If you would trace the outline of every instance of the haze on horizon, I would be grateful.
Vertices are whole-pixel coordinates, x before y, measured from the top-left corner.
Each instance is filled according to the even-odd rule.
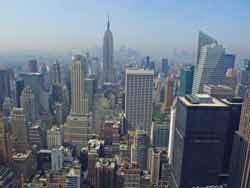
[[[187,1],[161,0],[154,1],[140,0],[129,0],[123,1],[109,0],[101,1],[93,0],[89,1],[79,0],[70,1],[66,0],[26,0],[24,1],[16,0],[10,1],[2,1],[0,8],[0,21],[1,25],[0,40],[0,50],[5,50],[9,51],[14,50],[36,49],[47,50],[64,50],[80,48],[91,48],[102,45],[103,35],[106,28],[107,14],[110,14],[111,27],[114,37],[115,49],[124,45],[135,49],[148,55],[163,56],[171,52],[175,49],[185,50],[191,53],[196,51],[197,36],[198,30],[203,30],[218,40],[226,48],[229,53],[233,53],[243,58],[249,57],[250,45],[250,26],[249,22],[250,18],[250,1],[246,0],[191,0]]]

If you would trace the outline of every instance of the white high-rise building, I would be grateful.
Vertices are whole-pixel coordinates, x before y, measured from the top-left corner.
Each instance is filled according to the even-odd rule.
[[[57,148],[61,146],[62,146],[62,130],[60,128],[53,126],[52,128],[47,131],[47,143],[48,149]]]
[[[221,84],[224,80],[225,75],[224,74],[224,58],[225,50],[222,45],[218,45],[217,43],[213,43],[213,44],[202,46],[200,51],[199,62],[196,66],[194,77],[192,92],[193,94],[202,93],[204,85],[207,84],[211,84],[216,85]]]
[[[30,86],[26,86],[23,90],[20,99],[21,103],[21,107],[23,108],[25,116],[26,121],[29,122],[34,122],[37,118],[37,113],[35,101],[35,97]]]
[[[147,131],[149,134],[152,121],[152,111],[153,105],[152,101],[153,95],[153,78],[154,72],[150,70],[139,69],[135,70],[131,69],[127,69],[126,71],[125,90],[125,107],[126,119],[128,123],[129,128],[133,128],[140,129]]]
[[[113,82],[114,80],[114,71],[113,58],[114,48],[113,39],[113,35],[110,29],[110,24],[109,19],[107,25],[107,29],[105,32],[103,42],[103,70],[104,82]]]

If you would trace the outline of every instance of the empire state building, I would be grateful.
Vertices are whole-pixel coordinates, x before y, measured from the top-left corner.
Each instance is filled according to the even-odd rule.
[[[103,64],[104,82],[111,82],[111,84],[114,80],[114,74],[113,57],[114,46],[113,41],[113,37],[112,33],[110,29],[110,24],[109,19],[107,25],[107,29],[105,32],[103,42]]]

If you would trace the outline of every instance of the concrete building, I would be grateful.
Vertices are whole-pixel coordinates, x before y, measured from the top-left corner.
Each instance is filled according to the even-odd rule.
[[[70,115],[70,117],[69,115],[65,124],[64,125],[63,130],[64,136],[63,134],[64,142],[65,143],[70,143],[78,145],[84,147],[86,147],[88,142],[89,126],[89,122],[88,117],[84,116],[75,117]]]
[[[25,117],[26,122],[34,122],[37,118],[37,110],[35,101],[35,97],[33,93],[31,88],[28,86],[26,86],[23,90],[20,99],[21,108],[22,107],[24,111]]]
[[[233,89],[234,93],[235,94],[236,94],[237,78],[237,70],[235,69],[228,69],[226,73],[225,79],[224,81],[224,85],[225,85]]]
[[[246,59],[244,62],[244,66],[240,72],[239,77],[238,83],[237,85],[236,92],[237,96],[244,97],[247,89],[249,88],[250,80],[250,59]]]
[[[147,168],[147,158],[148,154],[149,140],[148,136],[145,131],[140,130],[136,130],[136,131],[132,147],[132,152],[131,150],[132,156],[131,162],[137,162],[138,165],[141,170],[146,170]]]
[[[159,185],[160,169],[160,152],[156,150],[153,150],[152,155],[151,165],[150,178],[151,183],[155,186],[158,186]]]
[[[40,124],[35,124],[29,127],[28,128],[28,141],[30,145],[31,146],[35,146],[39,149],[41,149],[45,147],[46,135],[46,131],[45,133],[43,129],[42,129]]]
[[[52,127],[52,128],[47,131],[47,145],[48,149],[57,148],[63,145],[63,134],[62,129],[55,126]]]
[[[175,96],[174,95],[174,90],[175,90],[174,88],[175,84],[174,79],[169,76],[170,77],[167,77],[165,84],[165,91],[164,102],[162,107],[162,111],[164,111],[169,110],[173,102]]]
[[[63,154],[63,148],[62,146],[59,148],[53,148],[51,151],[51,169],[54,170],[58,170],[63,168],[63,161],[64,163]]]
[[[95,170],[96,168],[96,188],[115,188],[116,186],[116,181],[115,183],[116,177],[116,165],[115,160],[102,158],[98,158],[100,159],[96,162]]]
[[[62,79],[61,70],[60,64],[57,60],[54,64],[53,62],[51,73],[51,76],[52,84],[59,85],[63,84],[62,83]]]
[[[0,163],[1,165],[6,164],[8,164],[11,160],[11,154],[12,156],[11,147],[10,134],[8,129],[7,128],[2,118],[0,120]]]
[[[1,67],[0,70],[0,92],[1,90],[0,97],[0,109],[2,112],[2,105],[4,101],[5,97],[11,97],[12,95],[12,83],[11,83],[13,78],[13,74],[11,70],[3,67]]]
[[[2,107],[2,112],[4,117],[9,117],[11,113],[13,106],[11,98],[7,97],[4,99],[4,101]]]
[[[138,70],[127,69],[126,72],[125,95],[125,110],[126,118],[129,128],[133,128],[140,129],[147,131],[149,133],[152,122],[152,111],[153,106],[152,102],[153,94],[153,75],[154,75],[153,71],[140,69]]]
[[[140,180],[141,176],[140,174],[141,172],[137,164],[133,163],[132,163],[127,166],[123,167],[119,169],[119,176],[122,177],[122,183],[120,184],[124,185],[120,187],[129,188],[141,188],[140,184]]]
[[[35,97],[35,103],[38,107],[38,111],[39,113],[44,112],[48,112],[49,110],[49,93],[44,89],[43,82],[43,75],[39,73],[21,73],[20,76],[24,82],[24,87],[29,86],[32,90],[33,93]]]
[[[213,97],[219,98],[223,98],[230,99],[234,96],[234,92],[233,89],[225,85],[217,85],[207,84],[209,85],[204,85],[203,89],[203,93],[207,94]]]
[[[154,147],[168,147],[169,139],[169,133],[170,129],[168,124],[167,126],[167,122],[153,122],[152,124],[150,137],[151,143]]]
[[[19,177],[21,174],[26,182],[35,172],[36,166],[34,159],[30,150],[25,151],[27,152],[21,153],[16,153],[12,156],[13,164],[14,168],[17,170]]]
[[[29,148],[28,139],[28,132],[26,123],[25,118],[25,116],[23,108],[13,108],[13,110],[11,116],[11,120],[13,135],[13,145],[17,152],[24,152]]]
[[[67,182],[66,187],[71,188],[80,188],[81,186],[81,170],[80,166],[76,166],[78,165],[71,167],[69,170],[68,174],[66,176],[66,180]]]

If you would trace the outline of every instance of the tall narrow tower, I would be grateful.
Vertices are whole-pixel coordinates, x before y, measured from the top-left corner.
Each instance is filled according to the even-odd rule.
[[[71,74],[71,112],[67,119],[66,123],[64,125],[64,131],[63,129],[64,137],[64,142],[67,143],[72,143],[78,146],[87,146],[88,138],[89,123],[88,118],[88,101],[86,97],[85,99],[84,92],[84,70],[82,62],[82,56],[80,55],[76,55],[72,57]]]
[[[71,74],[71,114],[74,115],[82,115],[85,113],[84,90],[84,78],[82,65],[81,61],[81,57],[80,55],[76,55],[72,57]]]
[[[114,45],[113,42],[113,35],[110,29],[110,23],[109,18],[107,24],[107,29],[105,32],[103,42],[103,70],[104,82],[113,82],[114,80],[114,75],[113,58]]]

